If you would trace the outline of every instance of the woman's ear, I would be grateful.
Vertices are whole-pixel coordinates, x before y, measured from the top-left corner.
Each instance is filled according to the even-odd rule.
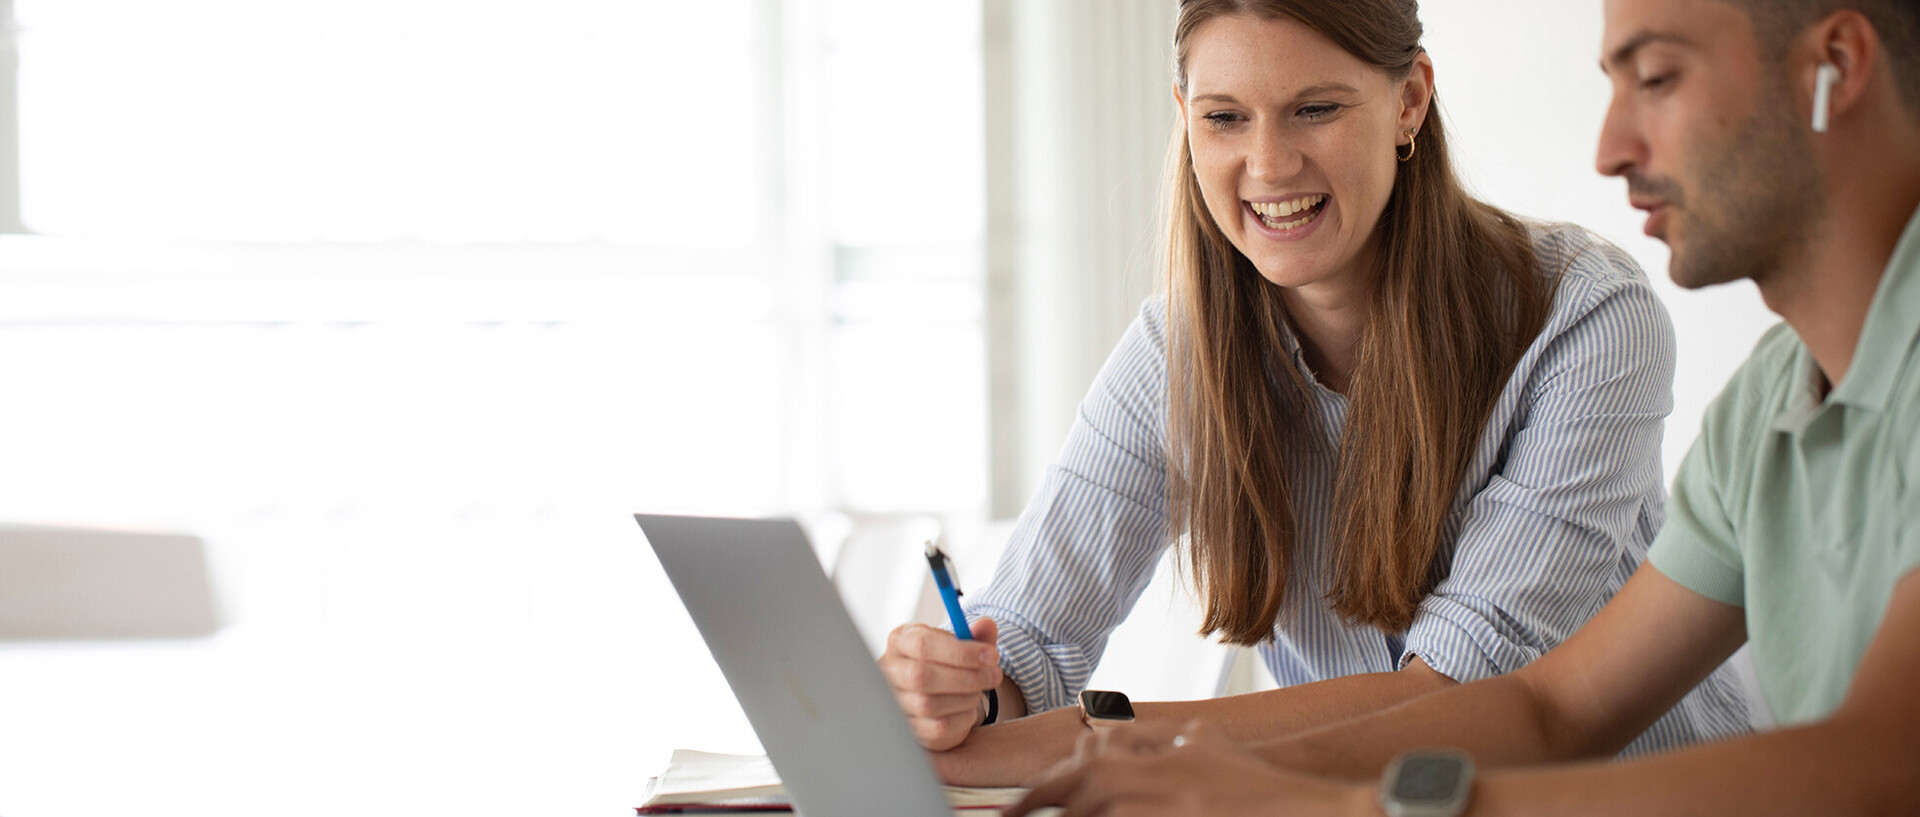
[[[1187,106],[1178,83],[1172,84],[1172,93],[1179,111],[1181,128],[1185,130],[1187,126],[1188,113]]]
[[[1399,130],[1403,132],[1420,128],[1424,122],[1434,94],[1434,74],[1432,61],[1427,53],[1423,51],[1416,56],[1406,78],[1401,82],[1400,95],[1402,107],[1399,119]]]

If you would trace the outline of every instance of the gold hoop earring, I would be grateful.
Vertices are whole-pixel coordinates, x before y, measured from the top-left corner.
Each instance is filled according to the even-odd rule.
[[[1398,161],[1403,163],[1409,161],[1413,156],[1417,149],[1417,144],[1415,140],[1417,130],[1409,130],[1404,133],[1409,137],[1408,150],[1405,155],[1400,155],[1396,146],[1396,157]]]

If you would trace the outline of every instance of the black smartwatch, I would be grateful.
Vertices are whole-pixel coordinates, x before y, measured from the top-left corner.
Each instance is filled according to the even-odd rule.
[[[999,703],[996,690],[989,689],[982,692],[986,712],[980,726],[991,725],[997,722],[999,713]]]
[[[1467,754],[1452,750],[1430,749],[1405,753],[1394,759],[1384,773],[1378,799],[1387,817],[1458,817],[1467,808],[1475,766]]]
[[[1099,729],[1133,721],[1135,717],[1128,697],[1123,693],[1113,691],[1085,690],[1080,693],[1080,706],[1083,723],[1091,728]]]

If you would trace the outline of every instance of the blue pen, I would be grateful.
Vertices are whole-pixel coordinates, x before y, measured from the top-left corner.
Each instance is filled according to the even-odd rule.
[[[934,579],[951,622],[955,635],[962,640],[973,640],[973,635],[958,600],[962,592],[950,571],[948,558],[931,540],[925,544],[925,551]],[[988,706],[988,712],[982,725],[993,724],[997,719],[999,707],[996,690],[989,689],[984,691]]]

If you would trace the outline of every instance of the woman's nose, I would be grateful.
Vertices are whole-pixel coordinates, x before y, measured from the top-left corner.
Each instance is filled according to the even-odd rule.
[[[1265,184],[1278,184],[1298,173],[1302,160],[1299,152],[1277,127],[1262,127],[1257,130],[1251,145],[1251,152],[1247,159],[1248,174],[1256,181]]]

